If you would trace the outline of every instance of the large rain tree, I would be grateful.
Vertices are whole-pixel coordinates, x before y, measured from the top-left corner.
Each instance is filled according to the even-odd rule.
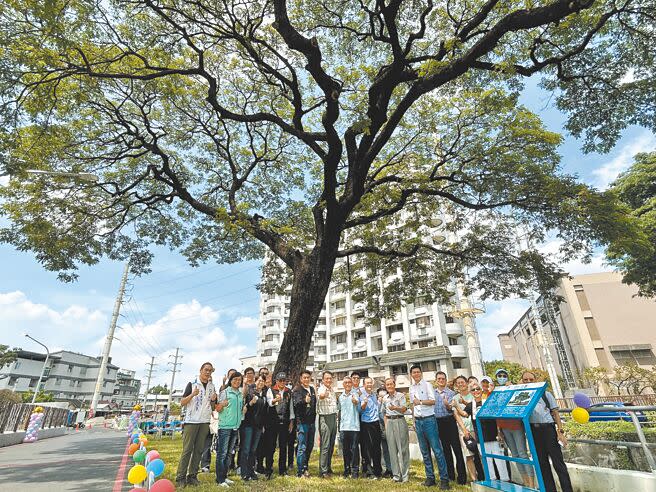
[[[559,275],[555,257],[533,248],[517,251],[517,230],[528,231],[537,245],[547,237],[560,239],[560,256],[589,256],[594,245],[623,242],[632,229],[631,220],[610,194],[599,193],[560,171],[559,135],[546,130],[539,118],[518,102],[525,81],[535,74],[568,117],[568,131],[583,139],[585,150],[608,150],[629,123],[654,127],[654,1],[532,0],[487,1],[355,0],[292,1],[278,0],[6,0],[0,7],[0,72],[2,173],[13,177],[2,190],[3,241],[32,252],[45,267],[70,280],[79,264],[92,264],[102,258],[131,259],[134,272],[147,271],[152,243],[180,250],[194,265],[205,261],[233,262],[270,255],[267,288],[283,286],[285,274],[292,284],[289,323],[275,368],[296,374],[304,364],[331,279],[345,283],[375,316],[417,295],[447,301],[454,281],[484,298],[502,298],[537,286],[547,290]],[[29,175],[27,169],[94,173],[98,182]],[[437,241],[434,225],[443,228]]]

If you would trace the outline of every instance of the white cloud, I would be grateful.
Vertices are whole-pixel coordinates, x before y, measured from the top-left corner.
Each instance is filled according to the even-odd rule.
[[[652,133],[646,131],[630,141],[616,152],[612,160],[608,161],[598,168],[591,172],[595,177],[594,185],[601,189],[606,189],[617,177],[621,172],[629,168],[633,161],[633,157],[638,153],[652,151],[656,146],[656,139]]]
[[[530,302],[520,299],[508,299],[500,302],[494,301],[486,301],[486,312],[476,318],[476,326],[479,333],[479,337],[484,360],[491,360],[502,359],[500,347],[497,336],[498,334],[508,332],[524,313],[528,308]]]
[[[247,330],[254,329],[258,328],[259,322],[257,318],[247,316],[243,316],[235,319],[234,323],[237,328],[241,330]]]
[[[154,354],[157,366],[150,385],[170,383],[171,375],[169,362],[177,346],[183,358],[180,373],[176,375],[175,388],[182,388],[186,382],[195,379],[201,363],[211,361],[217,370],[215,378],[219,379],[230,367],[239,367],[239,358],[249,350],[244,342],[218,324],[220,317],[217,311],[194,300],[187,303],[173,305],[158,319],[152,322],[136,321],[124,307],[125,317],[121,316],[111,351],[112,362],[123,368],[135,370],[145,386],[145,365]],[[64,349],[91,355],[98,355],[102,350],[110,317],[110,311],[92,310],[78,304],[72,304],[58,310],[48,305],[32,302],[24,292],[17,291],[0,293],[1,343],[22,347],[27,350],[40,351],[41,347],[23,337],[23,333],[27,332],[48,346],[51,352]],[[248,318],[242,317],[241,323],[247,323]],[[254,340],[248,340],[247,344],[252,345]]]

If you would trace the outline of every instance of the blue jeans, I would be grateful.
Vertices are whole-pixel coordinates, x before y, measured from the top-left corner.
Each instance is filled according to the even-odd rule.
[[[218,429],[216,461],[216,483],[222,483],[226,480],[231,458],[229,451],[234,445],[236,441],[238,433],[238,430],[232,429]]]
[[[298,432],[297,439],[298,437],[297,452],[297,475],[300,476],[307,470],[310,457],[313,449],[315,433],[315,423],[308,424],[298,423]]]
[[[239,465],[242,478],[247,478],[255,476],[255,460],[256,450],[262,433],[262,429],[258,427],[248,426],[243,426],[240,430],[240,461]]]
[[[437,462],[440,479],[448,481],[449,479],[445,458],[439,437],[436,419],[432,415],[431,417],[420,419],[415,418],[415,428],[417,437],[425,468],[426,476],[428,480],[435,480],[433,464],[431,454],[431,449],[435,457]]]

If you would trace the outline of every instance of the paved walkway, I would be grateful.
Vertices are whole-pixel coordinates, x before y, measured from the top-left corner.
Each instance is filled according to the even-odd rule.
[[[72,431],[67,435],[30,443],[0,448],[0,491],[5,492],[13,491],[50,492],[68,491],[103,492],[113,491],[116,478],[125,451],[127,440],[125,432],[102,429],[92,429],[78,432]],[[120,492],[121,488],[115,489]]]

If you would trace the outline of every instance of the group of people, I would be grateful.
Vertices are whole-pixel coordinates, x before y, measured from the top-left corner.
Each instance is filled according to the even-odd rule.
[[[212,382],[213,365],[209,362],[202,364],[198,380],[187,384],[181,402],[185,410],[182,450],[176,480],[178,486],[197,485],[199,468],[208,472],[212,448],[216,453],[216,483],[223,488],[234,484],[228,476],[231,469],[237,470],[243,481],[273,477],[274,455],[278,449],[278,475],[286,475],[294,469],[297,477],[309,477],[308,464],[314,447],[315,433],[319,433],[319,476],[324,479],[333,475],[332,462],[337,435],[344,461],[343,476],[347,478],[391,479],[402,484],[409,480],[410,451],[407,412],[411,414],[425,470],[425,486],[439,486],[443,491],[450,488],[449,481],[465,484],[470,480],[485,480],[476,427],[476,412],[496,385],[510,384],[507,371],[500,369],[495,374],[496,383],[488,376],[479,380],[460,376],[449,382],[444,372],[437,372],[434,385],[424,380],[420,365],[410,367],[411,383],[407,394],[396,390],[395,377],[386,378],[382,387],[374,389],[374,379],[353,372],[341,380],[343,391],[339,391],[331,371],[323,371],[320,384],[312,384],[312,372],[302,371],[297,385],[292,387],[286,373],[279,373],[272,377],[267,369],[246,368],[243,374],[235,370],[229,370],[218,390]],[[560,448],[567,443],[554,396],[547,392],[535,409],[530,419],[544,484],[548,492],[556,492],[549,459],[557,472],[563,492],[573,491]],[[527,459],[528,454],[522,421],[481,420],[482,436],[487,453],[502,455],[504,446],[513,457]],[[512,479],[507,460],[488,458],[488,477],[536,487],[531,465],[519,464],[520,477]],[[535,382],[535,375],[527,370],[522,376],[522,383]],[[433,456],[437,465],[437,479],[434,468]]]

